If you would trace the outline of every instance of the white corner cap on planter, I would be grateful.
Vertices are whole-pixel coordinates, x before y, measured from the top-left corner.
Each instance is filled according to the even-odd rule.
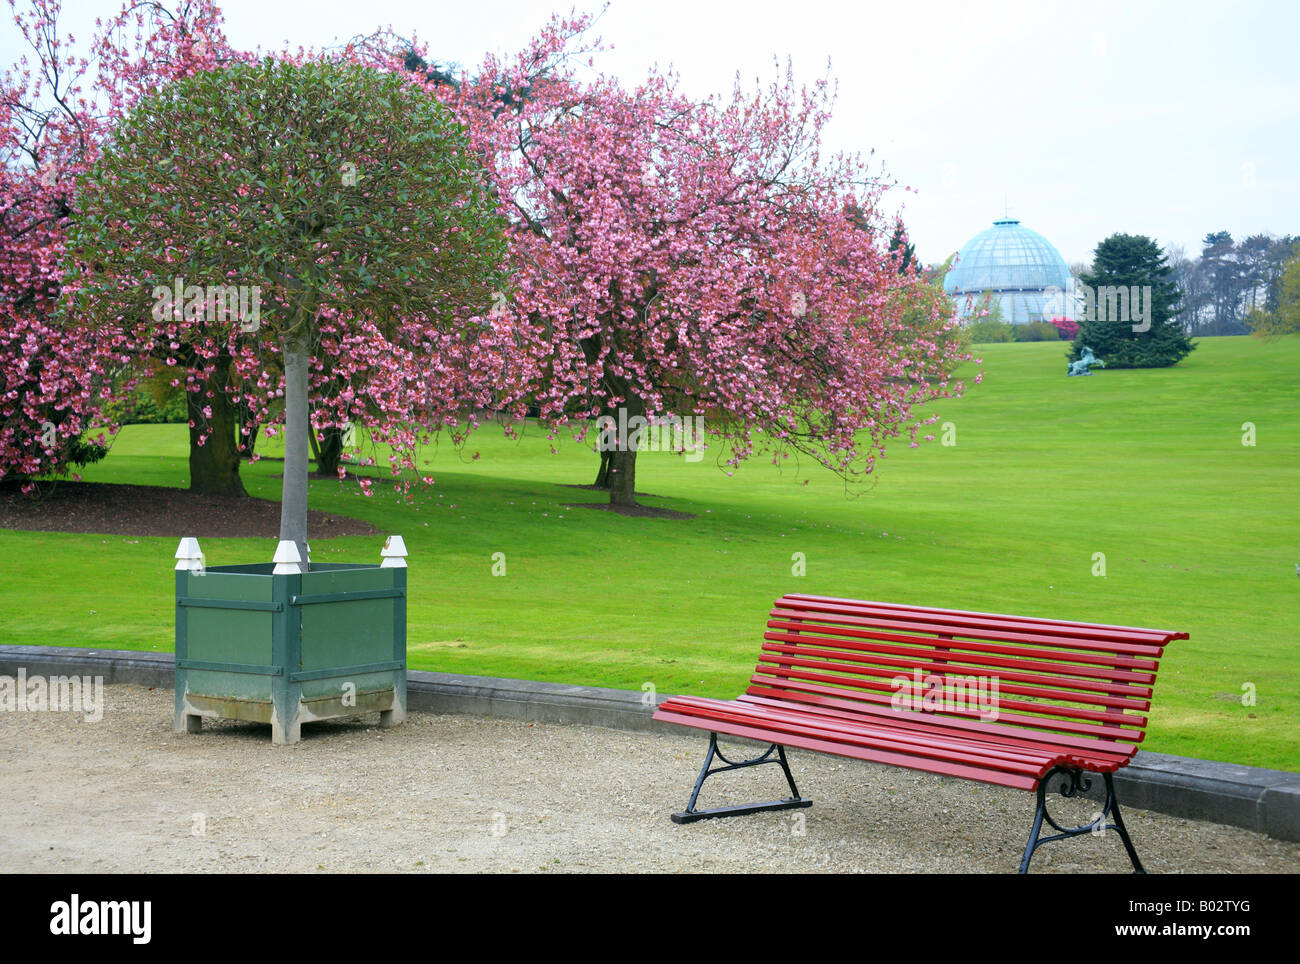
[[[197,539],[193,537],[185,537],[180,540],[175,556],[177,562],[174,568],[178,571],[202,572],[204,568],[204,556]]]
[[[291,540],[284,540],[279,542],[273,560],[275,564],[272,574],[296,574],[303,571],[301,555],[298,550],[296,543]]]
[[[399,535],[391,535],[386,540],[381,553],[382,560],[380,568],[407,568],[405,558],[408,554],[403,538]]]

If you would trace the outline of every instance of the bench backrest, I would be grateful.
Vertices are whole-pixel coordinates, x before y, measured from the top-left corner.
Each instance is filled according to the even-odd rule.
[[[769,617],[760,659],[745,695],[803,704],[835,713],[923,712],[972,721],[972,728],[995,720],[997,727],[1016,726],[1047,736],[1057,733],[1068,739],[1139,742],[1144,734],[1159,659],[1167,642],[1188,637],[1186,633],[791,594],[778,599]]]

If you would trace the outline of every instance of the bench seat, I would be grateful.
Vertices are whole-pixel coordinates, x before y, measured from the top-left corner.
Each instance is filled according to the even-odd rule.
[[[654,718],[745,738],[1029,790],[1056,766],[1111,773],[1129,761],[1136,748],[1113,749],[1081,740],[1051,743],[1025,739],[1012,728],[989,724],[966,727],[957,722],[910,711],[875,710],[846,712],[832,708],[813,709],[780,701],[745,696],[733,701],[678,696],[662,704]]]

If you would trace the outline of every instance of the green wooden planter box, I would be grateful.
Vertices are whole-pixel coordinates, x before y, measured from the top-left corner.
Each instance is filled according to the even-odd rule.
[[[396,725],[406,716],[406,568],[374,565],[314,564],[308,573],[273,574],[274,564],[211,567],[202,572],[176,570],[175,732],[199,732],[202,717],[270,723],[273,744],[297,743],[302,723],[380,711],[382,726]]]

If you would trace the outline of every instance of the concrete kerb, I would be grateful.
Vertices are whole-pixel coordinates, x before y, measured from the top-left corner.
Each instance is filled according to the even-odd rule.
[[[1121,806],[1244,828],[1287,841],[1300,841],[1300,774],[1141,751],[1132,763],[1118,772],[1115,780]],[[542,722],[591,725],[619,729],[681,734],[682,728],[652,721],[653,707],[645,693],[566,684],[418,671],[408,671],[408,709],[436,713],[464,713]],[[120,683],[158,687],[173,686],[173,654],[57,647],[0,646],[0,675],[16,676],[19,667],[25,667],[29,675],[102,676],[106,684]]]

